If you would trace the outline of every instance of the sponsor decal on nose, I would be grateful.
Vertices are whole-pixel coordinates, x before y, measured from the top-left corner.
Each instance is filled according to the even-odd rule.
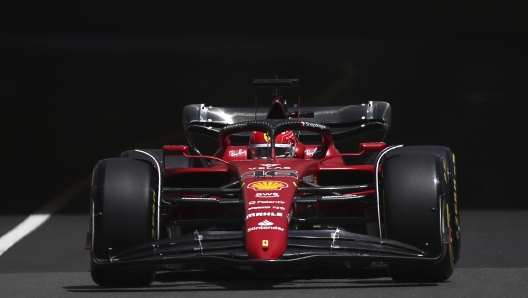
[[[283,232],[284,230],[285,229],[277,226],[274,226],[274,223],[266,219],[263,221],[258,223],[258,226],[253,227],[249,227],[247,230],[248,233],[257,230],[274,230]]]
[[[261,217],[265,216],[278,217],[282,217],[283,215],[283,213],[281,212],[257,212],[255,213],[251,213],[247,214],[246,219],[248,219],[252,217]]]
[[[273,209],[282,210],[286,210],[286,208],[285,207],[277,206],[255,206],[253,207],[249,207],[248,210],[252,210],[265,209]]]
[[[256,193],[255,197],[262,197],[266,198],[271,197],[279,197],[279,194],[275,192],[263,192],[261,193]]]
[[[275,223],[268,221],[267,219],[263,221],[258,223],[258,225],[263,226],[271,226]]]
[[[284,182],[280,181],[258,181],[256,182],[248,183],[247,188],[251,188],[255,190],[255,191],[280,190],[288,187],[288,184]]]
[[[258,201],[249,201],[248,203],[249,205],[260,204],[285,204],[285,201],[275,201],[269,200],[263,201],[265,200],[260,200]]]

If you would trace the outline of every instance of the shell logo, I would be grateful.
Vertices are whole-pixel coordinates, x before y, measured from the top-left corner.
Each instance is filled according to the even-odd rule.
[[[258,182],[253,182],[247,185],[247,188],[251,188],[257,191],[281,190],[283,188],[287,188],[288,184],[284,182],[280,181],[256,181]]]

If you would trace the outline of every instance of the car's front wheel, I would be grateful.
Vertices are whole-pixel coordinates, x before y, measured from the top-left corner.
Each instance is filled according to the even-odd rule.
[[[100,161],[94,169],[92,181],[91,200],[91,225],[93,241],[91,251],[90,268],[92,280],[99,285],[107,287],[115,287],[124,286],[129,287],[148,286],[153,282],[155,275],[155,267],[140,267],[110,268],[99,266],[95,260],[106,260],[127,249],[153,240],[155,234],[157,210],[156,205],[157,177],[153,171],[153,167],[148,162],[127,158],[112,158]]]
[[[388,159],[392,156],[403,154],[434,154],[439,156],[443,161],[447,176],[446,175],[448,188],[447,193],[448,209],[450,217],[450,222],[452,230],[452,240],[454,264],[458,263],[461,253],[461,235],[460,216],[458,207],[457,184],[456,165],[454,153],[448,147],[432,145],[422,145],[418,146],[404,146],[388,152],[386,156]]]
[[[404,153],[388,157],[384,162],[382,168],[382,183],[381,188],[385,237],[415,246],[422,249],[430,257],[438,257],[439,261],[432,263],[418,263],[400,262],[389,263],[389,272],[392,279],[398,282],[439,282],[447,280],[453,274],[454,266],[453,250],[449,236],[451,227],[449,209],[448,194],[448,184],[446,172],[442,159],[437,155],[426,152],[425,154],[415,153]]]

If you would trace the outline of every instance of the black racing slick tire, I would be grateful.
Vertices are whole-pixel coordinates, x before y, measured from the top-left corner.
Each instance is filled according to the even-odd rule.
[[[155,266],[112,268],[100,266],[98,260],[104,262],[130,248],[153,240],[155,236],[157,209],[156,205],[157,177],[152,166],[144,161],[127,158],[113,158],[100,161],[93,170],[91,197],[91,215],[92,243],[90,265],[91,276],[94,282],[101,286],[108,287],[137,287],[148,286],[153,282],[155,275]]]
[[[452,240],[454,264],[457,264],[461,254],[461,239],[460,216],[458,207],[457,186],[456,163],[454,154],[448,147],[431,145],[424,145],[420,146],[405,146],[389,151],[386,156],[387,158],[401,154],[415,154],[417,153],[424,154],[428,153],[438,155],[443,160],[445,169],[447,174],[448,190],[448,198],[447,196],[452,232]]]
[[[428,258],[438,258],[433,262],[412,262],[406,261],[389,263],[389,273],[392,279],[397,282],[441,282],[449,279],[454,270],[454,264],[452,244],[448,241],[449,237],[450,222],[449,209],[447,199],[447,180],[443,160],[436,154],[403,153],[387,157],[382,166],[382,182],[381,186],[384,229],[384,233],[386,238],[402,242],[414,246],[423,250]]]

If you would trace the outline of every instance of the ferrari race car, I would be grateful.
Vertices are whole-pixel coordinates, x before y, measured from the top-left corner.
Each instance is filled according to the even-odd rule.
[[[94,166],[91,189],[90,229],[85,247],[90,250],[90,269],[93,281],[102,286],[149,286],[158,271],[230,268],[244,270],[257,276],[289,275],[324,266],[342,266],[348,268],[368,268],[372,266],[387,266],[390,277],[397,282],[440,282],[450,278],[461,251],[460,224],[457,205],[455,156],[448,147],[388,145],[384,141],[391,125],[391,106],[386,102],[300,104],[300,98],[290,104],[281,94],[281,87],[298,87],[298,79],[254,79],[255,86],[271,88],[271,103],[242,106],[191,104],[184,107],[182,119],[188,145],[168,145],[155,149],[137,149],[123,152],[120,157],[101,160]]]

